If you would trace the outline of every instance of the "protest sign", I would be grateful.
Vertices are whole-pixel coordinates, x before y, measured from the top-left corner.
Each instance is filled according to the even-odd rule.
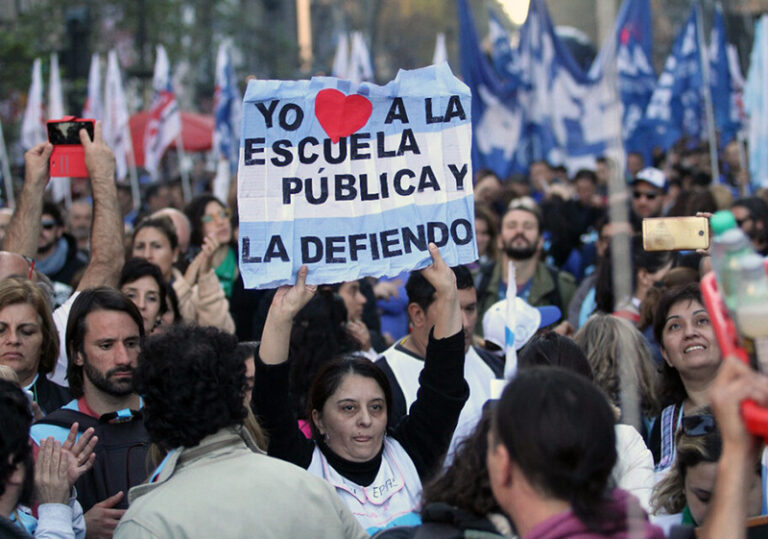
[[[244,99],[238,187],[240,268],[247,288],[261,288],[293,283],[300,265],[309,265],[309,283],[316,284],[353,280],[365,276],[394,276],[403,271],[429,266],[428,242],[436,243],[449,266],[477,260],[477,249],[474,236],[474,212],[472,191],[470,93],[445,64],[399,73],[395,79],[382,87],[367,82],[358,86],[332,77],[316,77],[308,81],[250,81]]]

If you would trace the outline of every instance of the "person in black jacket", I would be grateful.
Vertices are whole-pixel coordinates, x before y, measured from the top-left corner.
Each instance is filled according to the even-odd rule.
[[[85,267],[88,261],[82,253],[78,250],[75,238],[64,231],[64,222],[58,207],[52,203],[44,203],[42,212],[41,231],[37,251],[37,269],[49,277],[52,281],[62,283],[71,287],[79,271]]]
[[[68,389],[49,380],[46,375],[54,369],[59,353],[59,338],[46,297],[37,284],[23,278],[6,278],[0,282],[0,365],[9,366],[18,376],[21,387],[30,391],[42,414],[46,414],[60,407],[71,399]]]
[[[318,373],[309,394],[308,403],[311,419],[312,440],[307,440],[299,429],[289,393],[289,367],[287,363],[292,319],[313,296],[317,288],[305,285],[307,266],[300,268],[296,286],[278,289],[268,315],[256,367],[256,384],[254,388],[254,412],[261,419],[270,439],[269,454],[294,463],[329,481],[369,534],[390,526],[415,522],[411,516],[418,504],[422,483],[439,465],[451,439],[460,412],[468,396],[468,387],[463,377],[464,339],[455,275],[442,259],[436,246],[430,243],[433,264],[421,272],[436,290],[438,315],[429,340],[418,399],[412,406],[409,414],[388,435],[387,420],[392,401],[390,388],[384,373],[368,360],[358,357],[343,357],[324,365]]]

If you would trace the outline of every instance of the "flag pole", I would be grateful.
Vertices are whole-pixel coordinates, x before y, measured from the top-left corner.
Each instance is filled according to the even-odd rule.
[[[182,181],[182,189],[184,200],[188,203],[192,199],[190,180],[188,171],[185,166],[185,151],[183,145],[182,133],[183,127],[183,122],[181,118],[181,113],[179,110],[180,120],[180,128],[176,138],[177,153],[179,169]]]
[[[707,134],[709,141],[709,148],[712,179],[712,183],[717,183],[720,177],[718,157],[716,132],[710,82],[711,78],[710,70],[709,59],[706,55],[707,50],[705,44],[703,33],[703,20],[701,2],[697,0],[695,5],[695,9],[697,22],[697,34],[696,38],[698,42],[703,79],[703,88],[705,104],[705,112],[707,124]]]
[[[129,170],[131,186],[131,192],[133,204],[133,209],[138,212],[141,205],[141,196],[139,183],[136,164],[135,154],[130,131],[130,120],[125,131],[127,131],[126,136],[128,148],[128,152],[130,159],[130,163]]]
[[[2,128],[2,124],[0,124],[0,162],[2,162],[2,171],[5,186],[7,207],[11,208],[15,208],[15,198],[13,188],[13,183],[8,158],[3,132]]]

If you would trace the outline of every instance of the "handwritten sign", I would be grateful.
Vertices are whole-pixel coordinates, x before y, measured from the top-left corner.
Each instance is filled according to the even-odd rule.
[[[357,88],[347,81],[321,76],[308,81],[250,81],[244,99],[238,188],[240,268],[247,288],[264,288],[293,283],[299,266],[309,265],[309,282],[316,284],[353,280],[365,276],[394,276],[404,270],[419,269],[431,264],[427,243],[435,242],[449,265],[476,261],[477,251],[474,235],[474,209],[472,192],[470,90],[452,74],[447,64],[400,72],[394,80],[383,86],[364,83]]]

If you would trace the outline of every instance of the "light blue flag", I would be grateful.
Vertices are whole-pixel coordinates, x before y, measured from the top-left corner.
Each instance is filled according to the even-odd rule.
[[[768,85],[768,15],[764,15],[756,22],[753,47],[750,58],[750,65],[744,91],[744,104],[749,117],[748,139],[749,143],[749,164],[751,183],[753,190],[768,186],[768,93],[766,89]]]
[[[642,124],[648,128],[652,141],[665,151],[682,137],[689,137],[697,142],[706,138],[703,90],[702,57],[700,47],[700,31],[694,5],[686,22],[674,42],[672,51],[667,59],[663,70],[645,113]]]
[[[328,76],[299,81],[251,80],[244,99],[238,188],[240,267],[247,288],[270,288],[294,282],[300,265],[309,265],[308,283],[317,284],[354,280],[364,276],[395,276],[404,271],[424,268],[431,263],[427,242],[435,242],[450,267],[478,259],[474,231],[474,205],[472,191],[470,89],[453,75],[447,63],[411,71],[400,71],[395,79],[382,87],[368,82],[358,85]]]

